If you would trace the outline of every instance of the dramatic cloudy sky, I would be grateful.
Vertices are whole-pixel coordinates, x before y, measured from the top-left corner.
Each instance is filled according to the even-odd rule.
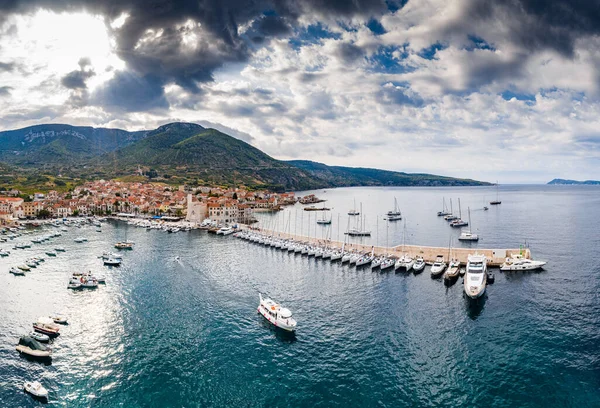
[[[600,178],[600,4],[598,0],[301,0],[205,0],[183,1],[147,0],[0,0],[0,129],[10,129],[48,122],[141,129],[180,119],[220,128],[280,159],[313,159],[331,164],[427,172],[505,182],[544,182],[554,177]]]

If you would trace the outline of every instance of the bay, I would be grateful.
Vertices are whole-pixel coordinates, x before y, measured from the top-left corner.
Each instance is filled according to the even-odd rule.
[[[93,227],[73,228],[58,238],[0,259],[0,406],[15,407],[39,405],[20,389],[24,380],[39,379],[50,391],[49,406],[85,407],[312,406],[600,406],[600,268],[595,255],[600,242],[600,189],[586,186],[500,186],[501,205],[482,211],[483,203],[495,198],[495,188],[348,188],[314,192],[332,209],[331,237],[336,238],[338,214],[341,240],[354,199],[362,204],[372,236],[364,242],[395,245],[401,244],[403,223],[387,224],[382,218],[397,199],[405,219],[409,244],[448,246],[449,237],[459,234],[434,214],[441,209],[442,198],[460,200],[464,219],[469,206],[474,227],[483,239],[472,247],[516,247],[527,240],[535,258],[550,262],[540,273],[496,273],[496,282],[479,303],[465,300],[460,283],[446,288],[441,281],[431,279],[427,270],[420,275],[373,272],[297,256],[229,237],[213,236],[200,231],[173,234],[145,230],[114,221],[103,225],[101,234]],[[14,349],[20,335],[30,332],[32,320],[53,312],[65,313],[71,322],[53,344],[54,356],[51,366],[22,359]],[[259,290],[292,309],[299,325],[296,337],[276,332],[256,313]],[[325,235],[299,204],[276,215],[259,214],[260,226],[291,231]],[[70,291],[65,288],[71,272],[89,270],[106,273],[107,283],[93,291]],[[58,245],[68,249],[22,277],[9,275],[8,268]],[[137,242],[133,251],[125,252],[122,268],[105,268],[97,257],[123,238]],[[90,239],[82,245],[72,242],[80,234]],[[14,241],[31,240],[33,234]]]

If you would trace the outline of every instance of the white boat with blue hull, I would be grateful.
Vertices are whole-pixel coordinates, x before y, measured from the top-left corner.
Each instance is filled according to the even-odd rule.
[[[262,294],[259,293],[259,301],[258,312],[268,321],[276,327],[289,332],[294,332],[296,329],[297,323],[292,316],[292,312],[288,309],[282,307],[271,299],[262,297]]]

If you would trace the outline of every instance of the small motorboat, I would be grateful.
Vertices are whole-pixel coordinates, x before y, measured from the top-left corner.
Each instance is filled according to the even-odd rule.
[[[25,274],[25,272],[24,271],[14,267],[13,267],[8,271],[12,274],[18,276],[24,276]]]
[[[33,331],[28,334],[28,336],[36,340],[36,341],[44,343],[49,342],[50,338],[49,336],[44,334]]]
[[[127,242],[119,242],[115,244],[115,248],[119,249],[123,249],[132,250],[133,248],[133,243]]]
[[[63,325],[68,323],[68,321],[66,317],[58,315],[52,315],[48,317],[54,321],[54,323],[60,324],[64,324]]]
[[[40,317],[37,322],[33,322],[33,327],[35,331],[50,336],[57,336],[60,330],[60,326],[55,324],[52,319],[45,317]]]
[[[27,356],[38,358],[51,358],[52,350],[31,337],[27,336],[22,336],[20,339],[16,349],[19,353],[29,355]]]
[[[424,269],[426,264],[423,258],[424,257],[418,256],[415,260],[415,261],[412,268],[415,273],[420,272]]]
[[[82,286],[78,279],[71,279],[68,284],[67,288],[70,289],[81,289]]]
[[[40,382],[36,381],[31,381],[33,382],[25,382],[24,385],[24,391],[32,395],[37,398],[43,399],[47,399],[48,395],[48,393],[47,389],[42,386]]]
[[[121,264],[121,259],[109,258],[103,260],[104,265],[111,266],[120,266]]]
[[[263,298],[259,292],[259,301],[258,312],[273,325],[287,331],[291,332],[295,331],[297,323],[292,316],[292,312],[288,309],[281,306],[269,298]]]
[[[457,259],[452,259],[449,264],[444,274],[444,281],[447,282],[451,282],[457,279],[459,275],[460,271],[460,263]]]
[[[107,259],[111,258],[115,259],[122,260],[122,256],[120,254],[111,252],[104,252],[101,257],[103,259]]]
[[[31,269],[30,267],[24,264],[20,264],[22,265],[18,265],[17,268],[23,271],[30,271]]]
[[[26,260],[25,263],[29,268],[37,268],[38,264],[35,261],[31,260]]]
[[[437,277],[441,275],[445,270],[446,268],[446,264],[442,255],[437,255],[436,259],[431,268],[431,276],[433,277]]]
[[[54,251],[48,251],[44,253],[47,253],[45,254],[51,257],[56,257],[57,255],[58,254]]]
[[[5,250],[0,250],[0,257],[6,257],[10,255],[10,252]]]
[[[66,252],[66,249],[63,247],[57,247],[53,249],[57,252]]]
[[[87,241],[87,238],[83,237],[78,237],[74,239],[74,242],[77,243],[83,243]]]

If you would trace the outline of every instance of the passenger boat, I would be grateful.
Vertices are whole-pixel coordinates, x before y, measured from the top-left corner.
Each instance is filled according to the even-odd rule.
[[[468,297],[475,299],[479,298],[485,293],[487,281],[487,260],[485,255],[474,254],[476,255],[469,255],[467,263],[466,272],[464,280],[464,290]]]
[[[446,266],[443,255],[437,255],[436,259],[431,268],[431,276],[433,277],[437,277],[444,273]]]
[[[500,271],[529,271],[534,270],[541,269],[545,266],[547,262],[540,261],[536,261],[529,259],[524,258],[521,254],[516,254],[509,258],[506,258],[505,262],[500,266]]]
[[[27,356],[38,358],[50,358],[52,353],[51,349],[32,338],[28,336],[22,336],[19,340],[19,342],[16,348],[19,353],[29,355]]]
[[[42,386],[40,382],[36,381],[32,381],[34,382],[25,382],[23,388],[24,386],[24,391],[39,399],[47,399],[48,395],[48,393],[47,389]]]
[[[272,324],[277,327],[290,332],[295,332],[297,323],[292,316],[292,312],[288,309],[281,306],[269,298],[263,298],[259,292],[259,300],[258,313],[259,313]]]

